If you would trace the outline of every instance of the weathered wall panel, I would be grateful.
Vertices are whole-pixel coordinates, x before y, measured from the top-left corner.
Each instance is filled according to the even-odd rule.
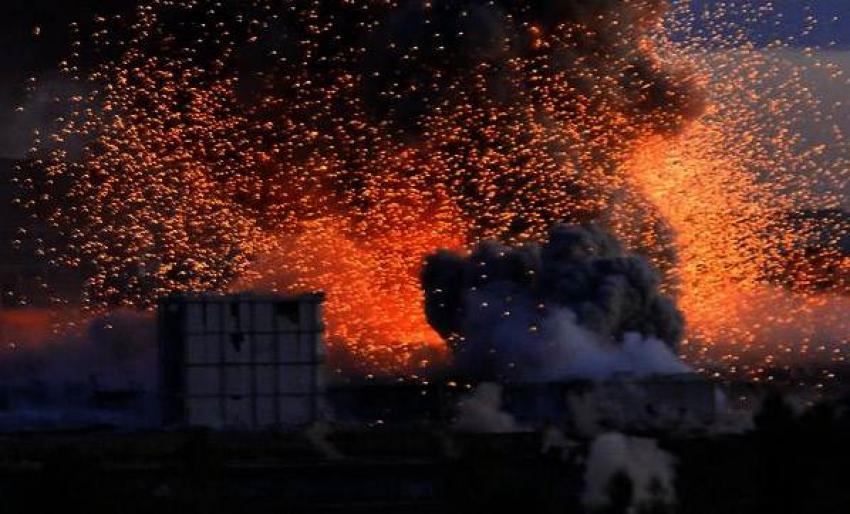
[[[237,429],[298,426],[314,421],[321,415],[324,359],[321,295],[305,295],[294,297],[249,294],[229,295],[203,294],[179,294],[164,298],[160,303],[161,383],[164,419],[167,423]]]

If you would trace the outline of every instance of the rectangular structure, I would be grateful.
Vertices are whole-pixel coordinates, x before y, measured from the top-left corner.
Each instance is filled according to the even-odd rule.
[[[289,297],[248,293],[233,295],[183,293],[164,297],[159,303],[160,378],[163,407],[163,421],[168,425],[204,426],[220,429],[254,429],[274,427],[296,427],[311,423],[320,417],[323,389],[323,371],[324,357],[322,309],[324,297],[320,293]]]

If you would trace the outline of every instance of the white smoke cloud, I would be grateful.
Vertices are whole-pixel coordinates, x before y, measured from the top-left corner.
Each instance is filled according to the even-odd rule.
[[[661,431],[678,434],[701,433],[711,429],[721,418],[726,419],[724,408],[717,405],[715,385],[694,375],[665,378],[651,378],[647,380],[615,380],[599,384],[590,389],[576,391],[568,395],[567,402],[573,426],[577,432],[585,436],[593,436],[613,430],[634,430]]]
[[[582,497],[583,504],[592,509],[602,508],[610,504],[609,489],[612,479],[619,473],[623,473],[632,481],[632,510],[659,502],[664,505],[671,505],[675,503],[675,457],[659,448],[655,440],[628,436],[618,433],[608,433],[598,436],[591,445],[585,475],[585,487]]]
[[[471,326],[463,349],[458,356],[461,362],[471,359],[484,359],[500,375],[528,381],[551,381],[568,379],[607,380],[623,374],[638,377],[661,374],[671,375],[690,372],[691,368],[681,361],[667,344],[654,337],[644,337],[636,333],[626,333],[621,341],[605,337],[578,324],[574,313],[565,308],[556,308],[541,319],[535,307],[516,303],[505,304],[487,295],[471,294],[469,312],[480,311],[480,315],[470,316]]]

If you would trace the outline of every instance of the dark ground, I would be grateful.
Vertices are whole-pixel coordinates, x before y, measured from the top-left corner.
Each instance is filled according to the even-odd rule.
[[[452,438],[429,432],[372,431],[340,434],[333,438],[334,445],[348,457],[339,460],[325,458],[303,436],[266,434],[254,436],[197,432],[124,435],[94,433],[12,436],[0,441],[0,513],[50,512],[71,506],[87,513],[220,513],[248,512],[261,513],[316,512],[427,513],[496,511],[501,506],[525,504],[531,497],[539,512],[563,512],[564,506],[574,504],[581,484],[577,469],[556,459],[539,457],[539,441],[535,434]]]
[[[302,434],[216,434],[203,431],[137,434],[98,432],[17,435],[0,438],[0,512],[7,514],[53,512],[59,509],[91,513],[277,513],[302,512],[438,513],[521,512],[536,514],[582,512],[578,500],[582,490],[582,470],[575,460],[540,454],[541,442],[539,434],[493,435],[460,435],[431,430],[368,429],[336,433],[329,439],[345,458],[328,458]],[[817,408],[796,419],[780,402],[769,403],[756,420],[758,428],[753,434],[661,440],[661,445],[679,459],[677,485],[679,514],[808,514],[850,513],[847,465],[850,460],[850,423],[841,408]]]

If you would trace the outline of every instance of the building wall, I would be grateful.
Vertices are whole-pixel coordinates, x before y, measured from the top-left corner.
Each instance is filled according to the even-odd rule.
[[[322,297],[318,295],[284,297],[244,294],[240,295],[179,295],[166,298],[160,302],[160,336],[162,385],[165,423],[222,428],[290,427],[308,424],[320,416],[322,402],[324,349],[323,344]]]

